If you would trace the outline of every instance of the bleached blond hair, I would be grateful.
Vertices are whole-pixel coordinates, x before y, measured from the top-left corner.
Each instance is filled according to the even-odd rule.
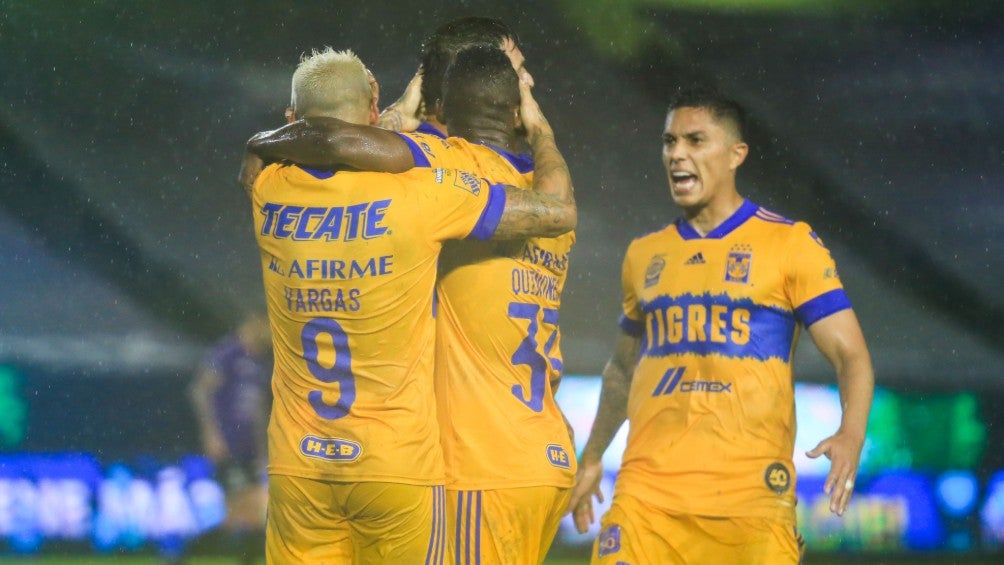
[[[319,116],[334,117],[355,123],[367,123],[372,94],[365,65],[352,50],[336,51],[330,47],[326,47],[322,50],[313,50],[309,55],[304,54],[292,77],[291,104],[298,117]]]

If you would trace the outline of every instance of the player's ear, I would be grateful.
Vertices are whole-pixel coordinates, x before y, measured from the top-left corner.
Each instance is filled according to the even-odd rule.
[[[297,120],[296,114],[295,110],[291,107],[287,107],[285,111],[285,116],[287,123],[291,123]]]
[[[740,141],[733,144],[731,148],[730,165],[730,169],[735,170],[743,163],[748,154],[749,150],[748,144]]]
[[[514,117],[514,127],[517,132],[523,129],[523,124],[520,109],[518,106],[513,109]]]
[[[369,112],[369,125],[377,125],[379,122],[380,111],[379,111],[377,98],[374,97],[371,101]]]
[[[366,67],[366,71],[371,91],[371,99],[369,111],[369,125],[376,125],[379,121],[379,84],[372,72]]]

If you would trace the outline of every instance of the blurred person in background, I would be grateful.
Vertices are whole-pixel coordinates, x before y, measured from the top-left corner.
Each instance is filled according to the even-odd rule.
[[[843,411],[840,428],[806,455],[826,455],[832,462],[825,484],[832,513],[845,512],[854,486],[873,395],[874,376],[865,340],[828,250],[807,224],[786,219],[743,198],[736,189],[736,173],[749,151],[744,139],[745,113],[739,104],[708,88],[682,90],[670,104],[663,137],[663,159],[672,198],[684,215],[661,230],[635,239],[627,250],[622,269],[623,300],[622,333],[605,368],[597,416],[579,462],[579,472],[569,507],[580,533],[594,520],[591,497],[603,498],[598,489],[603,472],[601,457],[625,419],[630,421],[629,434],[610,509],[603,517],[591,562],[602,564],[797,564],[802,543],[796,529],[793,455],[795,434],[794,384],[791,364],[800,325],[806,328],[818,348],[835,368]]]
[[[222,528],[229,553],[236,553],[244,563],[252,563],[261,555],[264,545],[265,510],[267,502],[267,486],[264,480],[267,460],[266,447],[266,432],[269,410],[272,342],[268,321],[262,314],[247,316],[234,333],[227,336],[214,345],[199,368],[189,389],[189,395],[200,428],[203,452],[215,465],[217,478],[226,492],[227,512]]]

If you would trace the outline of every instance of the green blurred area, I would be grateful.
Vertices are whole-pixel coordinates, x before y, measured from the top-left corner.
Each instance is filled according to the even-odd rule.
[[[867,474],[896,470],[908,470],[937,472],[962,469],[976,470],[986,449],[987,429],[979,410],[979,401],[976,394],[969,392],[933,395],[929,394],[909,394],[878,388],[875,393],[867,434],[869,443],[868,454],[862,465],[861,472]]]
[[[21,378],[13,368],[5,366],[0,366],[0,447],[7,449],[16,448],[25,438],[25,424],[27,413],[27,406],[20,393]]]
[[[679,45],[662,30],[651,14],[662,12],[696,12],[713,14],[760,15],[764,14],[821,17],[858,18],[881,17],[907,18],[943,22],[944,19],[975,18],[991,18],[1004,14],[1004,2],[986,1],[967,2],[964,10],[960,9],[959,3],[946,0],[620,0],[613,2],[604,1],[558,0],[558,5],[578,31],[584,32],[596,53],[611,60],[624,62],[636,57],[646,48],[660,48],[668,55],[679,54]]]

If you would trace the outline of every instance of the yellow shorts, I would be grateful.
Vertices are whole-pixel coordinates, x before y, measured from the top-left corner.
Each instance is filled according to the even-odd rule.
[[[601,532],[594,545],[591,563],[595,565],[639,565],[656,563],[668,565],[687,565],[716,563],[740,565],[797,565],[800,559],[799,537],[793,524],[760,518],[720,518],[669,514],[628,495],[615,495],[611,507],[601,520]]]
[[[351,564],[414,563],[443,564],[446,540],[445,492],[443,486],[421,486],[376,482],[342,483],[276,475],[269,476],[269,489],[266,531],[266,555],[268,563],[276,565],[307,564]]]
[[[472,491],[447,490],[447,563],[466,565],[490,565],[494,564],[517,565],[542,563],[554,538],[571,494],[570,489],[555,487],[524,487],[519,488]]]

